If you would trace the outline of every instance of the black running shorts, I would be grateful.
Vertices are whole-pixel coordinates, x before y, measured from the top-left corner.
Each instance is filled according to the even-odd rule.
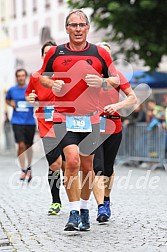
[[[93,124],[92,127],[92,131],[91,133],[87,132],[81,133],[83,132],[76,132],[66,131],[66,124],[64,123],[55,123],[54,125],[54,129],[56,136],[57,141],[60,143],[62,150],[67,146],[74,144],[78,146],[79,146],[79,150],[81,155],[90,155],[94,154],[94,152],[98,145],[100,134],[99,124]]]
[[[35,133],[36,126],[34,125],[23,125],[13,124],[12,126],[14,134],[15,140],[16,143],[23,142],[27,145],[31,145],[30,146],[33,144],[33,141]]]
[[[58,159],[62,152],[61,149],[60,145],[57,145],[56,138],[52,137],[43,137],[42,140],[43,144],[46,157],[46,158],[50,167],[51,163],[52,164]]]
[[[120,145],[122,137],[122,130],[121,132],[114,134],[111,135],[101,134],[100,138],[100,142],[102,142],[102,144],[95,150],[95,154],[93,164],[94,170],[96,175],[104,175],[108,177],[109,177],[113,174],[114,168],[114,162]]]

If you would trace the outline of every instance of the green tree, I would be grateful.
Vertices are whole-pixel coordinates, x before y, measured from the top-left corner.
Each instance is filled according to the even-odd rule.
[[[151,70],[156,69],[161,61],[162,56],[167,54],[167,34],[166,23],[167,5],[167,1],[161,0],[116,0],[118,1],[110,0],[68,0],[68,3],[71,8],[85,8],[89,7],[92,8],[92,12],[91,19],[96,24],[97,30],[102,28],[106,29],[106,37],[108,41],[112,41],[117,42],[119,46],[119,50],[117,52],[117,58],[119,55],[119,53],[123,53],[128,61],[132,60],[133,56],[137,54],[140,59],[144,60],[146,66],[149,66]]]

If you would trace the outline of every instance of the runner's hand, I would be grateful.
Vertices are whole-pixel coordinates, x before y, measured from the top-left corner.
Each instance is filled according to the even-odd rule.
[[[93,87],[100,88],[102,86],[103,78],[97,75],[91,74],[87,74],[85,77],[85,81],[89,87]]]
[[[65,84],[64,81],[60,80],[57,80],[53,81],[52,87],[52,91],[55,92],[60,92],[64,84]]]
[[[15,109],[16,108],[16,104],[15,100],[11,100],[10,102],[10,106]]]
[[[36,95],[35,90],[31,90],[33,91],[26,97],[26,99],[30,104],[34,104],[36,100],[37,96],[37,93]]]
[[[119,109],[117,104],[110,104],[112,105],[108,105],[104,107],[104,112],[108,114],[112,114],[111,115],[118,111],[118,109]]]

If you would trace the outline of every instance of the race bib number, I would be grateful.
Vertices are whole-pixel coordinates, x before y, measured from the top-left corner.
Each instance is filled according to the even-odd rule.
[[[105,132],[106,126],[106,118],[102,116],[100,116],[100,132]]]
[[[92,127],[90,119],[90,116],[66,116],[66,127],[67,131],[78,132],[92,132]]]
[[[45,121],[53,121],[54,107],[52,106],[47,106],[45,107],[44,108],[44,115]]]
[[[18,101],[16,104],[16,111],[21,112],[29,112],[29,104],[25,101]]]

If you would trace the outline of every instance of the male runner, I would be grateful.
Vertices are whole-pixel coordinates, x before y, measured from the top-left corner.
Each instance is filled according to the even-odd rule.
[[[39,83],[38,79],[32,76],[28,85],[25,95],[26,95],[26,99],[30,104],[34,104],[37,100],[39,103],[39,107],[35,114],[37,118],[38,124],[39,134],[42,139],[47,160],[49,165],[48,180],[51,189],[52,201],[51,206],[48,212],[49,215],[55,215],[59,214],[61,209],[60,190],[59,191],[60,183],[60,170],[62,162],[60,152],[57,151],[57,148],[55,148],[55,135],[53,127],[53,118],[54,104],[49,105],[49,101],[54,101],[55,97],[51,89],[46,89]],[[56,42],[48,41],[42,46],[41,51],[42,60],[44,60],[45,56],[51,47],[56,45]],[[40,102],[42,106],[40,108]]]
[[[51,48],[45,58],[42,70],[43,74],[40,78],[41,83],[46,87],[51,88],[55,94],[56,102],[54,116],[54,126],[56,137],[58,147],[63,149],[65,156],[66,163],[65,168],[65,185],[67,194],[70,204],[70,216],[64,230],[67,231],[79,230],[84,231],[90,230],[89,212],[88,203],[91,191],[90,181],[91,183],[94,177],[93,166],[94,149],[96,149],[99,138],[99,117],[97,111],[99,100],[99,93],[105,79],[107,86],[119,86],[119,80],[117,73],[112,63],[112,60],[108,53],[103,49],[87,42],[87,35],[90,27],[88,19],[85,13],[81,10],[73,10],[67,15],[65,23],[66,31],[69,36],[69,42],[59,46]],[[81,166],[82,186],[80,191],[80,186],[78,173]],[[51,79],[53,72],[55,80]],[[108,74],[109,70],[110,78]]]
[[[30,182],[32,178],[31,170],[32,154],[32,148],[33,140],[35,132],[36,125],[35,120],[33,116],[33,107],[27,106],[27,103],[25,99],[25,93],[27,86],[26,84],[27,72],[25,69],[18,69],[15,74],[17,82],[17,85],[10,88],[7,93],[6,96],[6,103],[13,108],[13,112],[12,119],[11,121],[16,142],[18,147],[17,152],[17,154],[22,172],[20,178],[20,180],[24,181],[27,175],[28,182]],[[27,157],[27,165],[26,162],[26,155]]]
[[[120,85],[115,89],[101,89],[100,94],[100,98],[99,109],[101,125],[101,134],[100,141],[102,144],[96,149],[93,164],[96,177],[95,178],[95,184],[93,188],[94,195],[98,205],[97,222],[104,222],[108,221],[111,215],[110,202],[110,196],[113,184],[114,178],[114,162],[121,142],[122,136],[122,125],[120,116],[118,112],[121,108],[124,108],[132,106],[138,101],[135,95],[128,82],[121,72],[118,72],[120,79]],[[110,55],[111,53],[110,45],[106,42],[102,42],[97,44],[104,48]],[[122,90],[126,96],[126,99],[119,101],[119,92]]]

